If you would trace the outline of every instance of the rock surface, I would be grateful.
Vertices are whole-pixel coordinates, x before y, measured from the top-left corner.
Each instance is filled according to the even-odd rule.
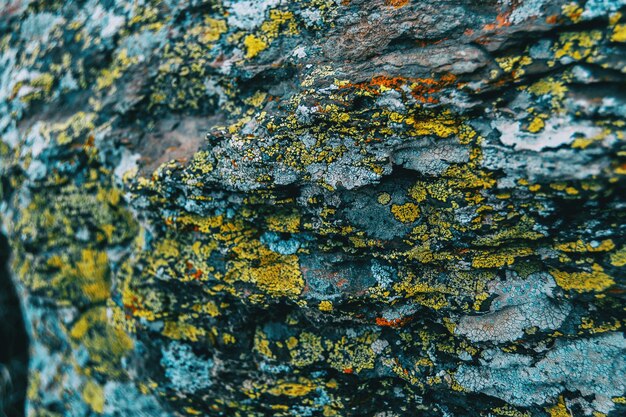
[[[233,0],[43,1],[13,0],[0,2],[0,215],[12,252],[10,268],[24,309],[30,346],[26,415],[31,417],[140,416],[513,416],[621,416],[626,414],[625,268],[626,264],[626,0],[494,0]],[[18,367],[9,368],[17,391],[11,396],[15,410],[24,394]]]

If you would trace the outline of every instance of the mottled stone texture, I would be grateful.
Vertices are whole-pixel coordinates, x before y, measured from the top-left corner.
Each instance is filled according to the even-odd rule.
[[[626,0],[221,0],[0,1],[0,215],[12,252],[10,267],[31,339],[27,391],[17,365],[11,367],[13,411],[25,393],[28,417],[144,416],[505,417],[625,416],[626,410],[625,268],[626,264]],[[25,363],[21,358],[1,347],[1,362]]]

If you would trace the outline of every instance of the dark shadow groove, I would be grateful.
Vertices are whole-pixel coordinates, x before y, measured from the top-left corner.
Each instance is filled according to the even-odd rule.
[[[19,298],[8,270],[8,262],[10,255],[10,250],[6,237],[0,233],[0,417],[25,417],[25,401],[27,385],[28,357],[28,351],[29,341],[23,317]]]

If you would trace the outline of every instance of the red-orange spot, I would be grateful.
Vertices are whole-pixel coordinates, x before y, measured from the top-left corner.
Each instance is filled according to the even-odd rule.
[[[398,328],[403,326],[412,320],[411,317],[407,317],[389,320],[386,319],[382,317],[377,317],[376,320],[376,325],[383,327],[387,327]]]
[[[355,83],[347,83],[339,87],[342,89],[347,89],[351,88],[363,91],[373,95],[379,95],[386,89],[392,89],[400,92],[403,86],[409,86],[411,89],[411,94],[414,99],[423,103],[438,103],[438,99],[431,96],[451,85],[456,81],[456,77],[452,74],[445,74],[438,79],[430,78],[410,78],[400,77],[378,76],[374,77],[369,82]]]
[[[342,287],[346,285],[347,283],[348,285],[348,280],[344,278],[345,279],[342,279],[337,282],[337,286],[341,288]]]
[[[483,29],[487,31],[491,31],[497,29],[499,29],[505,27],[512,25],[511,24],[508,19],[509,15],[510,17],[511,11],[497,15],[496,20],[494,23],[488,24],[483,26]]]
[[[385,3],[388,6],[392,6],[395,8],[400,8],[406,6],[409,2],[409,0],[386,0]]]

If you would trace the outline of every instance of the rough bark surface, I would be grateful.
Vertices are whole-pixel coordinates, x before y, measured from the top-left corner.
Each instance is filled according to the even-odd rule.
[[[27,321],[10,336],[26,347],[20,328],[28,329],[30,343],[26,414],[31,417],[90,416],[441,416],[622,416],[626,414],[625,264],[626,0],[381,0],[43,1],[11,0],[0,3],[0,214],[12,252],[11,271]],[[1,346],[2,377],[15,383],[6,412],[18,416],[26,382],[18,367],[27,359]]]

